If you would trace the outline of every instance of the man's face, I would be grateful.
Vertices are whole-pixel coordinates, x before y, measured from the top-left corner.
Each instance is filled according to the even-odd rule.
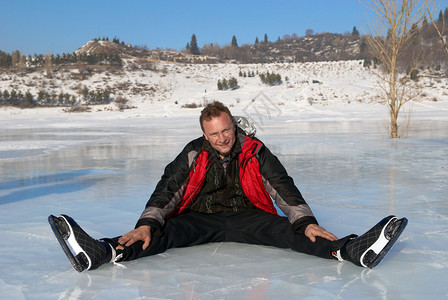
[[[229,154],[236,140],[235,133],[235,125],[233,121],[228,114],[222,113],[217,117],[215,117],[208,121],[204,120],[202,124],[205,138],[209,141],[212,147],[219,152],[219,154],[223,157]]]

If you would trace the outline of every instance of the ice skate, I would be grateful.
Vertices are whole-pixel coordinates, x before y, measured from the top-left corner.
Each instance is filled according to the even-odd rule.
[[[352,239],[344,246],[341,254],[343,258],[347,258],[356,264],[364,267],[373,268],[378,265],[391,248],[407,225],[407,218],[398,219],[396,216],[390,216],[386,217],[368,231],[362,235]]]
[[[111,261],[113,249],[111,247],[108,243],[94,239],[87,234],[71,217],[64,215],[57,216],[49,215],[48,220],[55,235],[73,267],[76,271],[81,272],[84,270],[91,270],[99,268],[102,265]]]

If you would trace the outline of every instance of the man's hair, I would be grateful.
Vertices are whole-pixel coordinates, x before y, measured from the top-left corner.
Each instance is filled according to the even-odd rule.
[[[225,105],[218,101],[214,101],[211,103],[207,104],[203,110],[202,109],[199,121],[200,119],[200,124],[202,131],[204,131],[203,124],[204,121],[209,121],[213,118],[215,117],[219,117],[222,113],[226,113],[231,119],[233,122],[233,117],[230,111]]]

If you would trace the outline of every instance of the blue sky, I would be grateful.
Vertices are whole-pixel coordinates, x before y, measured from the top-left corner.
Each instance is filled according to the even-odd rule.
[[[307,29],[313,29],[315,33],[326,32],[338,33],[351,32],[355,25],[361,32],[365,25],[364,17],[367,10],[356,0],[269,0],[236,0],[216,1],[208,0],[170,1],[159,1],[73,0],[46,1],[26,0],[3,0],[0,21],[0,50],[10,53],[15,50],[19,50],[24,54],[44,54],[48,51],[55,54],[71,53],[95,37],[117,37],[122,41],[133,45],[146,46],[151,49],[157,48],[181,50],[195,33],[200,47],[205,43],[230,44],[233,35],[237,37],[238,44],[253,43],[257,37],[262,41],[266,33],[269,40],[274,41],[286,34],[297,34],[302,37]]]

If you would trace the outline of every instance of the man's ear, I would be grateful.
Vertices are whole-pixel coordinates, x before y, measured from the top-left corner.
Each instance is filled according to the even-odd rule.
[[[205,134],[204,132],[203,134],[204,138],[208,141],[208,138]]]

